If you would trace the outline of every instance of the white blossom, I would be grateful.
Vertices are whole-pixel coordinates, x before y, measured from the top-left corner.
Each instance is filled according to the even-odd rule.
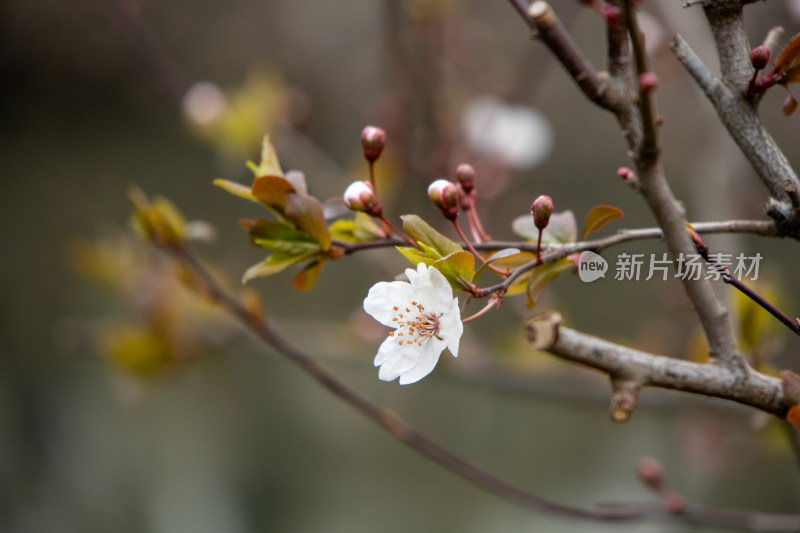
[[[414,383],[429,374],[434,368],[442,351],[447,348],[454,357],[458,356],[459,343],[463,330],[458,303],[447,280],[436,268],[419,263],[416,270],[407,269],[405,273],[409,281],[379,282],[371,288],[363,303],[365,311],[382,324],[394,328],[380,347],[374,361],[375,366],[379,366],[379,379],[390,382],[399,377],[400,385]]]

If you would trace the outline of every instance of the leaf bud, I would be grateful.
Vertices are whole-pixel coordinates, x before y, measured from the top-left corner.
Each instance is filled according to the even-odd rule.
[[[428,188],[428,195],[430,199],[442,212],[448,220],[455,220],[458,213],[458,191],[454,183],[444,179],[438,179],[431,183]]]
[[[372,216],[379,217],[382,215],[382,209],[371,183],[364,181],[357,181],[350,184],[344,192],[343,199],[346,206],[353,211],[357,211],[364,212]]]
[[[475,180],[475,170],[470,164],[460,164],[456,170],[456,178],[459,183],[466,194],[470,194],[474,190]]]
[[[553,200],[548,195],[541,195],[531,204],[531,212],[533,216],[535,225],[540,231],[545,229],[553,212],[554,206]]]
[[[760,70],[765,68],[769,63],[770,56],[770,52],[767,47],[762,45],[755,48],[751,50],[750,55],[750,60],[752,65],[756,70]]]
[[[366,126],[362,132],[361,137],[361,141],[365,158],[371,163],[379,158],[386,144],[386,134],[384,130],[378,127],[372,126]]]

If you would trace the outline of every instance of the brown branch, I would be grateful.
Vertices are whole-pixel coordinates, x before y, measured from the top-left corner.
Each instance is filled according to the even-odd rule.
[[[601,523],[635,523],[647,521],[659,521],[686,522],[712,526],[721,526],[751,531],[797,531],[800,526],[800,517],[733,510],[699,507],[687,507],[687,513],[672,514],[657,506],[636,504],[609,505],[592,511],[552,501],[510,484],[464,459],[416,430],[392,411],[378,406],[330,373],[322,363],[301,351],[285,339],[257,314],[222,289],[200,263],[188,247],[180,243],[158,245],[172,256],[193,275],[199,293],[220,306],[238,320],[265,344],[293,363],[327,390],[388,432],[391,436],[440,466],[475,485],[503,499],[534,511],[563,518]],[[786,529],[787,525],[798,527]]]
[[[538,38],[547,46],[587,97],[602,107],[612,110],[616,107],[609,94],[609,85],[607,76],[601,76],[588,62],[549,4],[542,0],[536,0],[530,6],[528,14],[536,29]]]
[[[532,348],[548,352],[567,360],[600,370],[617,380],[628,380],[647,386],[676,390],[725,399],[753,407],[781,418],[785,417],[788,407],[783,401],[783,390],[779,379],[767,376],[748,368],[744,374],[726,366],[712,363],[703,364],[656,355],[628,348],[560,325],[561,317],[556,312],[531,318],[526,325],[528,340]]]
[[[785,204],[785,208],[773,210],[772,216],[788,217],[788,221],[777,217],[776,222],[790,225],[793,231],[797,230],[796,214],[786,202],[785,185],[789,183],[800,190],[800,180],[773,138],[762,124],[757,114],[756,101],[749,99],[747,93],[748,77],[752,72],[752,67],[747,70],[742,66],[749,56],[745,37],[733,38],[732,34],[743,32],[739,24],[732,24],[731,17],[741,17],[741,12],[733,8],[733,15],[717,9],[706,11],[712,26],[719,50],[722,69],[722,81],[715,76],[680,35],[675,36],[670,45],[672,52],[694,79],[714,108],[721,121],[773,198]],[[724,47],[733,42],[736,47],[734,52]]]

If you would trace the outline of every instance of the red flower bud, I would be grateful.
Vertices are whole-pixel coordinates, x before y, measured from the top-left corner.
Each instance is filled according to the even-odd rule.
[[[349,185],[344,194],[343,199],[346,206],[352,210],[364,212],[372,216],[380,217],[382,214],[382,209],[371,183],[364,181],[356,181]]]
[[[456,174],[456,178],[465,193],[469,194],[474,189],[475,179],[475,170],[470,164],[462,164],[457,167]]]
[[[531,208],[535,226],[541,231],[545,229],[553,212],[554,206],[553,200],[548,195],[541,195],[532,203]]]
[[[458,191],[455,184],[447,180],[439,179],[430,184],[428,190],[428,195],[431,200],[443,213],[448,220],[455,220],[458,213]]]
[[[379,158],[386,144],[386,134],[383,129],[373,126],[366,126],[362,132],[361,141],[365,158],[371,163]]]
[[[664,481],[662,465],[656,459],[648,457],[643,457],[638,462],[636,466],[637,475],[644,484],[650,488],[656,490],[660,490],[663,486]]]
[[[654,72],[645,72],[640,74],[638,79],[639,87],[640,91],[647,92],[654,90],[658,87],[658,79]]]
[[[751,50],[750,55],[750,60],[752,65],[756,70],[760,70],[765,68],[769,63],[770,56],[770,52],[767,47],[762,45],[755,48]]]

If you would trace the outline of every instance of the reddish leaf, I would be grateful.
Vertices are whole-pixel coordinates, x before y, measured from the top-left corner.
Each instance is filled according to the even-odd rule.
[[[792,38],[779,54],[774,64],[773,74],[780,79],[780,83],[788,83],[800,81],[800,32]]]
[[[321,272],[324,262],[323,260],[318,260],[311,263],[295,276],[293,283],[294,288],[299,291],[308,291],[314,286]]]
[[[795,405],[790,408],[787,414],[786,420],[792,423],[796,428],[800,429],[800,405]]]
[[[798,106],[798,102],[790,92],[787,96],[783,103],[782,110],[784,116],[789,116],[794,113]]]
[[[584,223],[583,236],[584,240],[590,234],[598,231],[609,222],[623,216],[623,212],[619,209],[615,207],[603,205],[593,207],[587,215]]]

